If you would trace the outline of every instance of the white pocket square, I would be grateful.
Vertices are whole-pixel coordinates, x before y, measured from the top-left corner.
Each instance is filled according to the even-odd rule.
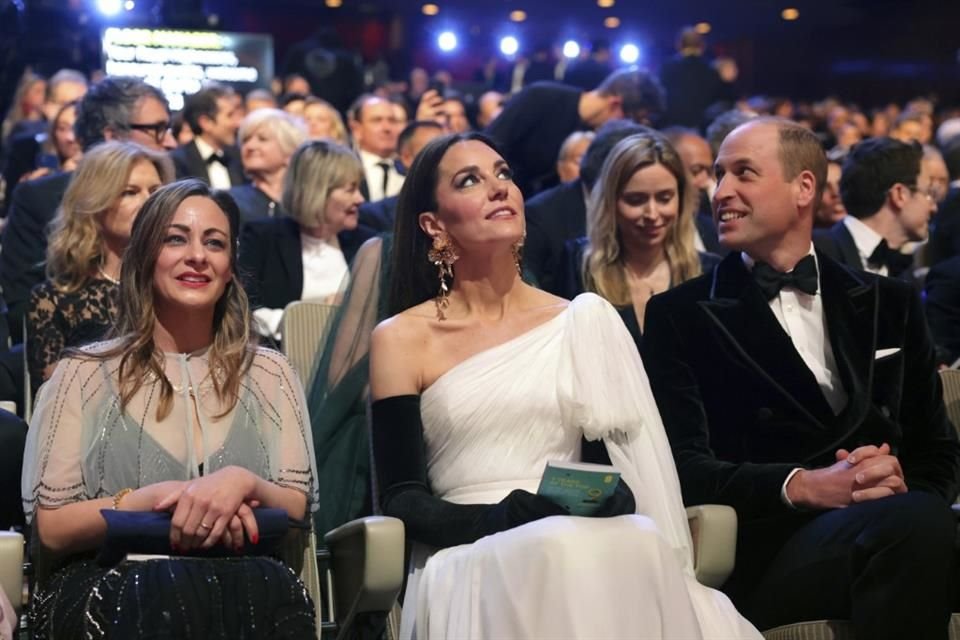
[[[876,351],[875,356],[875,360],[882,359],[893,355],[901,351],[901,348],[895,347],[891,348],[880,349]]]

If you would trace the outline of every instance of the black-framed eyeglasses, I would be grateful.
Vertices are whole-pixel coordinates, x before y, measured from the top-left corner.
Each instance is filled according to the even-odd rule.
[[[161,144],[168,131],[171,129],[171,124],[169,121],[165,121],[151,124],[141,123],[131,123],[128,127],[132,130],[141,131],[152,135],[157,144]]]
[[[921,188],[917,185],[904,185],[912,195],[919,193],[924,197],[930,201],[934,203],[937,199],[937,195],[932,187]]]

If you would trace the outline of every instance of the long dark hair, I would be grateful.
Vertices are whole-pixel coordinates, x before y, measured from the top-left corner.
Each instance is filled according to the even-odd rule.
[[[480,141],[502,156],[502,152],[490,138],[483,134],[474,132],[440,136],[432,140],[419,152],[411,166],[399,195],[396,213],[390,275],[391,281],[387,307],[387,317],[392,316],[434,297],[439,289],[437,268],[428,261],[427,254],[432,245],[432,239],[420,228],[419,217],[421,213],[438,210],[436,195],[439,165],[447,152],[455,144],[466,141]]]
[[[246,295],[237,280],[237,241],[240,224],[239,209],[228,192],[212,190],[204,181],[187,179],[161,187],[147,199],[133,223],[131,237],[121,271],[118,314],[114,334],[120,339],[111,349],[86,355],[95,358],[120,357],[119,373],[121,397],[121,407],[125,407],[151,374],[159,380],[161,385],[157,414],[158,421],[164,419],[172,409],[173,389],[163,372],[163,360],[155,345],[153,335],[156,322],[153,277],[167,228],[180,205],[189,197],[197,196],[211,199],[228,217],[230,232],[230,259],[233,276],[215,307],[213,323],[213,341],[209,353],[214,390],[230,411],[238,399],[240,380],[252,363],[255,341],[250,328],[251,316]]]

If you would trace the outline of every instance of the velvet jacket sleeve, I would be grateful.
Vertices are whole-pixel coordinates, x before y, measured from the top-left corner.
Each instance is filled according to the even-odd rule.
[[[783,483],[793,469],[803,465],[799,463],[779,463],[730,462],[717,457],[710,444],[710,426],[694,364],[687,351],[693,341],[689,333],[692,325],[683,324],[682,319],[700,311],[694,304],[673,304],[663,296],[656,296],[647,304],[642,352],[644,362],[675,460],[685,505],[722,504],[734,507],[740,517],[756,517],[785,512],[790,508],[781,501],[780,493]]]

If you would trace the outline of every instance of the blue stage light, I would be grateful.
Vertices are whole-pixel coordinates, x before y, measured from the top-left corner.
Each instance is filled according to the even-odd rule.
[[[505,36],[500,41],[500,51],[506,56],[513,56],[519,51],[519,43],[516,37],[512,36]]]
[[[113,16],[119,13],[122,8],[122,0],[97,0],[96,4],[99,12],[105,16]]]
[[[619,55],[622,62],[629,64],[635,64],[640,59],[640,50],[638,46],[629,42],[621,47]]]
[[[458,40],[456,34],[451,31],[442,31],[437,38],[437,43],[440,50],[446,52],[450,52],[456,49],[458,45]]]
[[[577,58],[580,54],[581,49],[579,44],[574,40],[567,40],[564,44],[562,50],[564,57],[571,59]]]

